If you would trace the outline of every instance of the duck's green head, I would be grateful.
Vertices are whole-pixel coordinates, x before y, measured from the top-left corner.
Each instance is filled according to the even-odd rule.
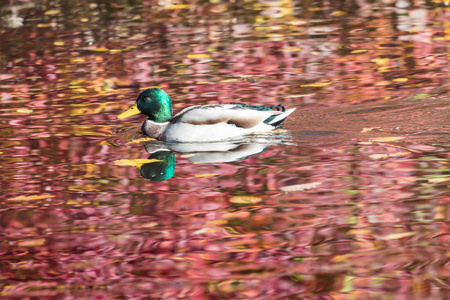
[[[172,107],[171,100],[168,94],[163,90],[159,88],[149,88],[140,93],[134,105],[126,111],[117,116],[117,119],[122,119],[134,115],[141,113],[147,115],[149,119],[155,122],[164,122],[168,121],[171,117],[172,113]]]

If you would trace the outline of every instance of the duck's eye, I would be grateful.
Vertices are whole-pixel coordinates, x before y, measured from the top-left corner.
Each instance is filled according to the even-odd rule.
[[[144,101],[149,101],[151,99],[148,97],[146,97],[145,96]]]

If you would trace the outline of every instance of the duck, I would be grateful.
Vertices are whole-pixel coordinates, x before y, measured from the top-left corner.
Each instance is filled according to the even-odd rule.
[[[269,132],[280,127],[287,117],[294,112],[295,108],[287,109],[281,104],[270,107],[266,106],[251,105],[242,103],[224,103],[218,104],[196,105],[185,108],[173,116],[172,102],[168,94],[162,88],[152,87],[141,92],[138,96],[135,104],[124,112],[118,115],[116,119],[123,119],[138,114],[144,114],[149,118],[141,125],[141,131],[151,138],[167,142],[211,142],[238,139],[245,136]]]

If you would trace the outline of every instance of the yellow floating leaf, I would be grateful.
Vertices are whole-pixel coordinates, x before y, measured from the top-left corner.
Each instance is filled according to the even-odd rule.
[[[441,183],[446,181],[450,181],[450,178],[432,178],[428,179],[428,182],[433,183]]]
[[[212,220],[206,221],[206,225],[210,225],[214,226],[215,225],[220,225],[218,226],[222,225],[227,224],[227,220],[223,220],[225,219],[221,220]],[[204,229],[199,229],[204,232],[208,232],[210,229],[209,230],[206,228],[202,228]],[[194,232],[197,233],[199,233],[199,231]],[[202,230],[207,230],[205,231]]]
[[[389,58],[377,58],[370,60],[380,66],[385,66],[389,64],[390,60]]]
[[[318,83],[312,83],[310,84],[300,85],[300,87],[322,87],[326,86],[331,85],[331,82],[320,82]]]
[[[310,183],[301,184],[286,186],[280,188],[280,189],[285,192],[301,191],[311,189],[316,187],[320,185],[323,182],[312,182]]]
[[[408,81],[408,78],[395,78],[397,79],[393,79],[392,81],[397,82],[404,82]]]
[[[119,53],[123,51],[122,49],[111,49],[110,48],[109,53],[114,54]]]
[[[418,234],[415,232],[405,232],[401,233],[395,233],[386,235],[381,237],[382,240],[395,240],[403,238],[412,236]]]
[[[162,160],[154,159],[121,159],[119,160],[114,161],[114,165],[121,166],[133,166],[139,168],[143,165],[148,163],[159,162]]]
[[[405,138],[403,137],[380,137],[376,138],[370,139],[370,141],[375,142],[388,142],[397,141]]]
[[[392,67],[379,67],[378,70],[380,72],[388,72],[392,70]]]
[[[33,112],[33,110],[25,108],[21,108],[17,110],[17,112],[22,113],[29,114]]]
[[[302,48],[298,47],[285,47],[287,48],[283,48],[282,51],[285,52],[298,52],[302,50]]]
[[[221,175],[218,173],[209,173],[207,174],[195,174],[195,177],[199,178],[210,177]]]
[[[343,11],[335,11],[330,14],[333,16],[342,16],[347,15],[347,12]]]
[[[254,204],[259,202],[262,201],[262,198],[253,196],[235,196],[228,200],[232,203],[243,204]]]
[[[352,54],[363,53],[368,51],[369,50],[359,49],[357,50],[355,50],[351,51]]]
[[[389,81],[377,81],[379,82],[375,82],[374,85],[377,86],[383,86],[391,84],[391,82]]]
[[[62,46],[66,43],[59,41],[55,41],[53,44],[56,46]]]
[[[109,51],[109,49],[104,47],[98,47],[100,48],[91,49],[91,51],[100,52],[104,52]]]
[[[18,242],[18,245],[22,247],[29,247],[40,246],[44,244],[45,243],[45,239],[41,239],[36,239],[26,240]]]
[[[69,87],[74,89],[71,89],[75,92],[80,93],[86,93],[87,91],[86,89],[82,88],[80,88],[76,87],[78,88]]]
[[[73,63],[85,62],[85,59],[83,58],[72,58],[71,57],[70,62]]]
[[[157,73],[167,71],[167,69],[158,69],[153,72]]]
[[[195,54],[189,54],[188,53],[187,58],[194,59],[201,59],[210,58],[210,54],[202,53],[197,53]]]
[[[129,46],[125,48],[124,47],[123,51],[129,51],[137,48],[137,46]]]
[[[48,15],[56,15],[60,13],[60,10],[50,10],[48,11],[47,11],[43,14]]]
[[[193,5],[187,4],[181,4],[177,5],[171,5],[165,8],[169,10],[184,9],[190,8]]]
[[[87,22],[90,20],[87,18],[81,18],[80,21],[83,22]]]
[[[196,82],[196,84],[201,85],[208,84],[211,82],[199,81],[201,82]]]
[[[50,23],[41,23],[37,25],[37,28],[47,28],[52,26],[52,24]]]
[[[225,213],[222,215],[222,218],[227,220],[228,219],[238,218],[242,219],[246,219],[250,216],[250,212],[246,211],[239,211],[235,212]]]
[[[41,200],[50,198],[54,198],[56,196],[49,194],[41,194],[39,195],[25,195],[17,196],[12,198],[6,199],[7,202],[11,202],[26,201]]]
[[[238,79],[226,79],[219,82],[224,83],[234,82],[238,81]]]

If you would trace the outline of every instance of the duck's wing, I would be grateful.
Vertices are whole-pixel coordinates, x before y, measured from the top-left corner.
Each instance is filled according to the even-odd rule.
[[[265,106],[255,106],[237,103],[227,103],[225,104],[197,105],[184,109],[173,117],[170,122],[173,123],[181,122],[193,125],[209,125],[223,123],[231,124],[243,128],[249,129],[263,123],[274,126],[279,126],[289,114],[290,114],[296,109],[291,109],[284,111],[277,111]]]

